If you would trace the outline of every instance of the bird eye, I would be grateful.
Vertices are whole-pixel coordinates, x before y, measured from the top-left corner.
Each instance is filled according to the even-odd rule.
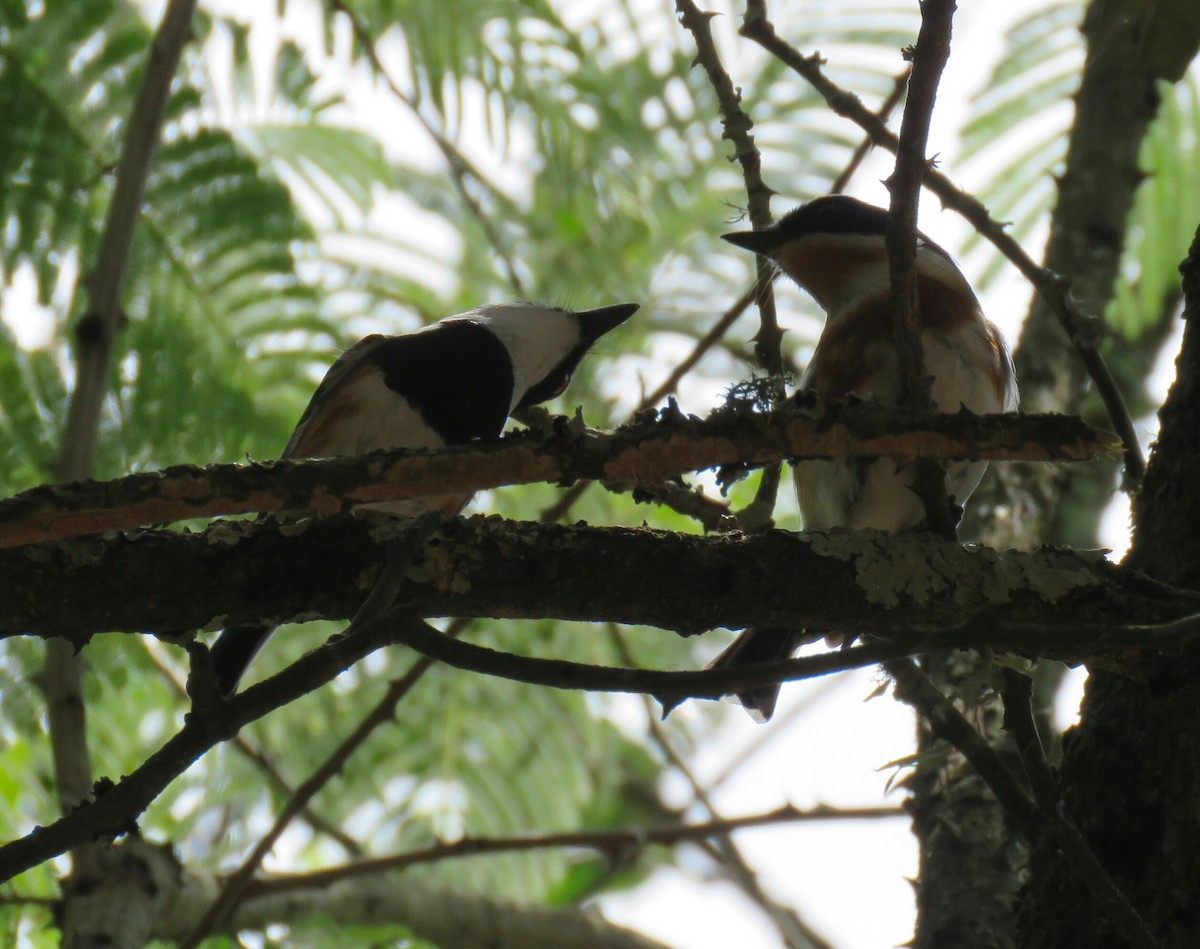
[[[571,373],[564,373],[561,377],[555,384],[550,398],[556,397],[565,391],[571,379]]]

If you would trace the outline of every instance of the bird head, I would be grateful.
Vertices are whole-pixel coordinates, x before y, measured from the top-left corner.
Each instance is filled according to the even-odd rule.
[[[510,413],[550,399],[564,391],[575,369],[591,347],[601,336],[623,323],[640,307],[636,304],[619,304],[576,312],[566,309],[530,303],[518,302],[483,306],[453,319],[467,320],[485,327],[502,343],[509,355],[513,377],[513,392]]]
[[[831,317],[889,296],[888,259],[884,239],[888,211],[841,194],[819,197],[786,214],[775,224],[762,230],[724,234],[722,239],[775,261],[786,274],[811,295]],[[919,279],[941,284],[976,306],[973,291],[947,252],[918,231],[916,265]]]

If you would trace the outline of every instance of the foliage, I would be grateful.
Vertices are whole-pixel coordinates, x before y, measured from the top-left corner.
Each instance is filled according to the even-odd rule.
[[[1200,197],[1193,186],[1193,171],[1200,163],[1200,83],[1193,74],[1174,87],[1162,84],[1163,106],[1143,148],[1142,163],[1148,175],[1138,192],[1123,262],[1124,270],[1108,320],[1123,339],[1136,341],[1142,334],[1164,326],[1179,304],[1178,263],[1185,255],[1194,234],[1194,222],[1200,218]]]

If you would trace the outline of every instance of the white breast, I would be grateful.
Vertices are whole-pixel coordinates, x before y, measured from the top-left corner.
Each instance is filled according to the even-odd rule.
[[[805,529],[828,530],[836,527],[898,531],[919,525],[925,518],[923,505],[910,488],[914,473],[912,465],[898,467],[892,458],[798,462],[793,469]],[[997,357],[987,324],[980,318],[950,333],[924,332],[922,339],[926,372],[933,376],[932,397],[939,411],[954,413],[964,408],[976,413],[1006,412],[1016,408],[1016,390],[1013,384],[998,394],[990,372],[985,371]],[[892,405],[899,399],[900,383],[898,364],[889,341],[879,341],[879,368],[851,393],[861,398]],[[980,482],[987,462],[957,462],[947,465],[947,491],[958,505],[963,505]],[[801,380],[802,388],[812,382],[812,369],[820,363],[820,347]]]

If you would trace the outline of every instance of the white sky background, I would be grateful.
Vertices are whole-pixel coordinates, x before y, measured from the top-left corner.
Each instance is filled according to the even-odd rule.
[[[717,741],[702,749],[692,763],[701,781],[714,776],[749,743],[768,738],[764,749],[716,791],[716,803],[724,816],[754,813],[784,804],[851,806],[901,803],[902,795],[883,796],[892,773],[885,765],[912,752],[912,716],[889,696],[863,701],[880,685],[879,673],[866,670],[844,675],[833,684],[825,680],[788,685],[774,723],[764,728],[735,713]],[[910,879],[917,875],[916,850],[907,819],[782,827],[739,832],[735,840],[766,888],[838,947],[890,947],[910,940],[915,912]],[[732,884],[706,882],[712,866],[694,850],[681,850],[681,868],[662,871],[636,891],[602,898],[604,915],[683,949],[765,949],[779,945],[777,931]],[[423,132],[389,94],[374,89],[363,71],[347,71],[348,34],[342,31],[328,60],[322,54],[324,39],[311,5],[291,0],[284,24],[274,22],[276,3],[205,0],[204,7],[256,23],[250,41],[270,63],[278,35],[296,39],[332,88],[344,89],[350,101],[348,123],[376,131],[393,154],[420,155],[430,168],[442,168],[440,155]],[[969,190],[983,178],[986,169],[955,167],[956,130],[967,115],[970,97],[989,74],[1009,26],[1034,8],[1036,0],[1013,0],[1007,3],[966,3],[958,10],[951,58],[940,88],[928,152],[940,155],[941,167]],[[389,236],[412,231],[416,208],[399,198],[384,195],[364,228],[379,239],[348,241],[345,250],[404,269],[428,264],[397,251]],[[518,195],[522,188],[521,160],[531,143],[514,140],[504,161],[487,142],[480,105],[467,96],[460,147],[496,182]],[[1012,268],[983,295],[985,310],[1014,340],[1031,293]],[[953,250],[967,236],[968,226],[927,193],[922,198],[921,227],[937,241]],[[23,345],[37,345],[50,327],[32,311],[30,274],[14,273],[2,311],[31,313],[19,335]],[[890,172],[891,157],[878,151],[855,179],[854,192],[880,205],[888,201],[880,180]],[[696,412],[716,403],[726,379],[690,376],[680,396],[685,408]],[[733,77],[750,44],[736,37],[737,14],[713,21],[720,48]],[[597,0],[560,0],[568,24],[585,19],[604,5]],[[1112,547],[1124,551],[1128,510],[1117,504],[1108,519]],[[1062,718],[1075,715],[1083,677],[1075,676],[1061,698]],[[271,109],[270,73],[264,69],[259,77],[256,118]],[[633,729],[645,729],[641,701],[630,696],[623,717]],[[381,43],[384,61],[398,62],[405,55],[401,43]],[[458,236],[438,231],[429,239],[442,241],[453,260]],[[664,375],[675,352],[669,348],[652,356],[663,363],[649,378]],[[667,786],[675,804],[689,800],[681,779]],[[815,697],[813,706],[792,725],[788,710]],[[231,94],[217,102],[226,123],[236,108]],[[148,17],[157,23],[162,0],[142,0]],[[1035,259],[1040,256],[1044,230],[1025,245]],[[644,0],[660,16],[671,0]],[[701,2],[701,7],[721,9],[725,2]],[[775,21],[786,38],[787,22]],[[689,715],[686,705],[673,714]]]

